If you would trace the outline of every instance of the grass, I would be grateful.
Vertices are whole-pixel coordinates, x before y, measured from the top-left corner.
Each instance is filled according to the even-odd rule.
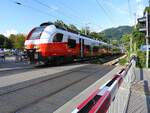
[[[119,62],[120,65],[125,65],[127,62],[127,57],[120,59]]]

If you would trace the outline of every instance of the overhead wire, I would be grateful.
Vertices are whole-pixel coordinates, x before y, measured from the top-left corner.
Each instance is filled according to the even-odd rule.
[[[73,15],[74,17],[71,16],[70,17],[67,15],[58,10],[56,12],[62,15],[63,14],[63,16],[66,15],[69,19],[71,17],[72,19],[74,19],[79,22],[81,25],[85,26],[83,25],[84,23],[82,21],[80,21],[81,19],[79,19],[80,18],[79,16],[77,17],[77,15]],[[38,0],[35,0],[35,2],[43,6],[47,7],[47,8],[51,9],[51,7],[45,3]],[[66,6],[70,10],[75,12],[76,11],[71,8],[69,6]],[[59,1],[59,5],[64,6],[63,2],[61,2]],[[79,25],[79,24],[75,24],[75,25]],[[74,18],[74,17],[76,17]],[[63,4],[63,5],[62,4]],[[94,23],[93,23],[94,24]],[[96,24],[95,25],[96,25]],[[97,26],[98,26],[98,25]]]
[[[66,20],[67,22],[67,19],[62,19],[56,16],[51,14],[52,13],[46,12],[44,11],[39,9],[25,4],[19,1],[12,0],[8,0],[15,4],[21,6],[26,7],[24,8],[28,8],[32,10],[41,14],[42,14],[52,17],[53,19],[62,20]],[[80,24],[75,24],[78,25]]]
[[[85,21],[83,18],[87,18],[87,20],[90,20],[90,18],[84,15],[80,16],[78,15],[80,11],[81,12],[82,11],[75,10],[71,7],[69,5],[65,4],[60,0],[59,3],[60,6],[64,7],[64,5],[66,9],[67,8],[69,12],[72,12],[71,16],[72,15],[78,19],[80,18],[80,20]],[[94,24],[94,26],[99,26],[101,29],[102,27],[93,22],[90,21],[90,23]],[[88,23],[84,23],[84,25],[86,24]],[[67,13],[68,13],[68,12],[67,11]],[[77,13],[77,14],[76,15],[76,13]],[[81,17],[82,17],[82,18],[81,19]]]
[[[109,10],[110,7],[109,7],[105,8],[107,13],[109,16],[110,17],[112,17],[111,12],[110,8]],[[109,1],[104,0],[100,0],[104,3],[104,4],[102,5],[100,6],[104,6],[104,5],[105,3],[105,7],[106,6],[108,5]]]
[[[28,5],[26,5],[21,2],[15,1],[13,0],[12,2],[16,4],[30,9],[42,14],[44,14],[48,16],[50,16],[54,18],[59,18],[55,16],[46,12],[36,8],[32,7]]]
[[[139,8],[140,9],[144,11],[144,9],[141,8],[144,8],[142,6],[145,6],[145,4],[144,4],[144,0],[142,0],[138,2],[138,6],[137,9]],[[150,4],[150,1],[148,0],[148,4]],[[138,16],[141,16],[141,15],[138,15]],[[139,11],[137,10],[137,11]]]
[[[56,16],[51,14],[52,13],[46,12],[44,11],[39,9],[26,4],[24,4],[24,3],[17,0],[8,0],[16,4],[17,5],[19,5],[30,9],[39,13],[44,14],[51,17],[55,19],[60,19],[60,18]],[[38,0],[35,1],[40,4],[41,4],[41,5],[50,9],[52,8],[46,4],[41,2]],[[80,25],[76,23],[73,24],[77,26],[82,26],[80,27],[84,26],[82,22],[79,22],[83,25]],[[96,25],[96,24],[94,25],[98,26],[100,25]],[[77,20],[79,19],[74,19]],[[91,23],[93,24],[95,23]],[[59,11],[59,13],[60,13],[60,12]],[[66,19],[65,18],[65,20],[66,20]]]
[[[52,8],[48,5],[43,2],[42,2],[38,0],[33,1],[35,2],[45,7],[46,7],[51,10]],[[68,17],[66,18],[70,18],[70,17],[62,12],[61,12],[58,10],[54,11],[62,15]]]
[[[113,23],[113,21],[105,9],[98,0],[96,0],[97,5],[99,6],[107,17],[110,22]]]
[[[74,17],[82,19],[81,16],[74,14],[76,13],[80,13],[76,10],[75,10],[71,7],[66,4],[65,4],[61,1],[59,1],[59,5],[63,6],[61,7],[67,6],[64,8],[67,8],[69,12],[74,12],[70,14],[73,15],[74,15]],[[67,11],[67,13],[68,13],[68,12]],[[82,16],[83,18],[83,15]]]
[[[126,0],[128,1],[128,8],[129,14],[129,18],[132,19],[132,14],[133,14],[130,2],[130,0]]]
[[[52,8],[48,5],[45,3],[38,0],[35,0],[35,2],[45,7],[46,7],[51,10]],[[67,15],[59,10],[56,10],[54,11],[62,15],[62,16],[66,16],[69,20],[69,18],[75,19],[72,17]],[[77,18],[76,21],[77,21],[82,24]]]
[[[132,11],[132,8],[131,8],[131,1],[130,0],[128,0],[129,17],[133,20],[134,19],[134,25],[136,25],[137,20],[136,19],[139,16],[138,10],[139,11],[141,3],[145,4],[143,3],[144,2],[144,0],[141,1],[137,1],[137,7],[136,7],[136,11],[134,12]],[[143,1],[143,2],[142,1]]]

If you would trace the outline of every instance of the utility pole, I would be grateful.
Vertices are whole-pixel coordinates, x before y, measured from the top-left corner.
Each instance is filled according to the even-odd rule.
[[[134,20],[135,18],[134,23],[134,27],[136,30],[136,16],[137,16],[135,12],[134,15]]]
[[[85,30],[84,34],[87,35],[88,35],[89,31],[88,33],[89,29],[89,28],[86,24],[85,29]]]
[[[150,35],[149,31],[150,27],[149,24],[150,26],[149,20],[150,16],[149,18],[149,12],[147,12],[147,16],[146,20],[147,22],[146,27],[147,31],[146,38],[146,68],[148,68],[149,64],[149,36],[150,38],[149,34]],[[150,0],[149,1],[149,9],[150,7]]]
[[[149,39],[148,38],[150,37],[146,37],[146,68],[148,68],[149,64]]]
[[[136,42],[134,42],[133,46],[133,50],[134,54],[138,55],[137,54],[136,45]],[[137,15],[135,11],[134,16],[135,20],[134,21],[134,29],[136,29],[136,21],[137,23],[136,19],[137,21],[136,17]]]
[[[88,35],[89,25],[90,24],[92,23],[89,22],[87,23],[85,23],[85,29],[84,34],[87,35]]]
[[[85,26],[85,35],[87,35],[87,26]]]
[[[132,52],[132,36],[130,34],[130,56]]]
[[[133,49],[133,38],[131,34],[130,36],[130,43],[129,41],[130,47],[130,52],[129,56],[131,56],[131,53],[134,52]],[[134,23],[134,27],[136,30],[136,13],[132,14],[134,15],[134,20],[135,18]]]

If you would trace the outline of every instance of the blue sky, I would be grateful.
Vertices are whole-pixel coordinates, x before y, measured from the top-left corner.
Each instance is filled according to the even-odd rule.
[[[3,3],[1,0],[0,9],[0,33],[1,33],[7,36],[12,33],[16,34],[17,33],[23,33],[27,34],[33,27],[37,26],[43,22],[48,21],[63,20],[65,23],[70,24],[68,23],[74,24],[79,28],[86,26],[89,26],[92,31],[100,31],[107,28],[120,26],[121,25],[133,25],[135,22],[135,16],[134,16],[136,13],[136,18],[142,16],[142,12],[144,8],[148,3],[148,0],[3,0]],[[18,5],[14,3],[16,1],[22,3],[22,5]]]

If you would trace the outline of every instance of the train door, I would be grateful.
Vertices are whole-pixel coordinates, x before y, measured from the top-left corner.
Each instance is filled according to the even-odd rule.
[[[82,39],[82,57],[84,57],[84,39]]]
[[[84,39],[79,38],[80,51],[80,57],[83,57],[84,55]]]

